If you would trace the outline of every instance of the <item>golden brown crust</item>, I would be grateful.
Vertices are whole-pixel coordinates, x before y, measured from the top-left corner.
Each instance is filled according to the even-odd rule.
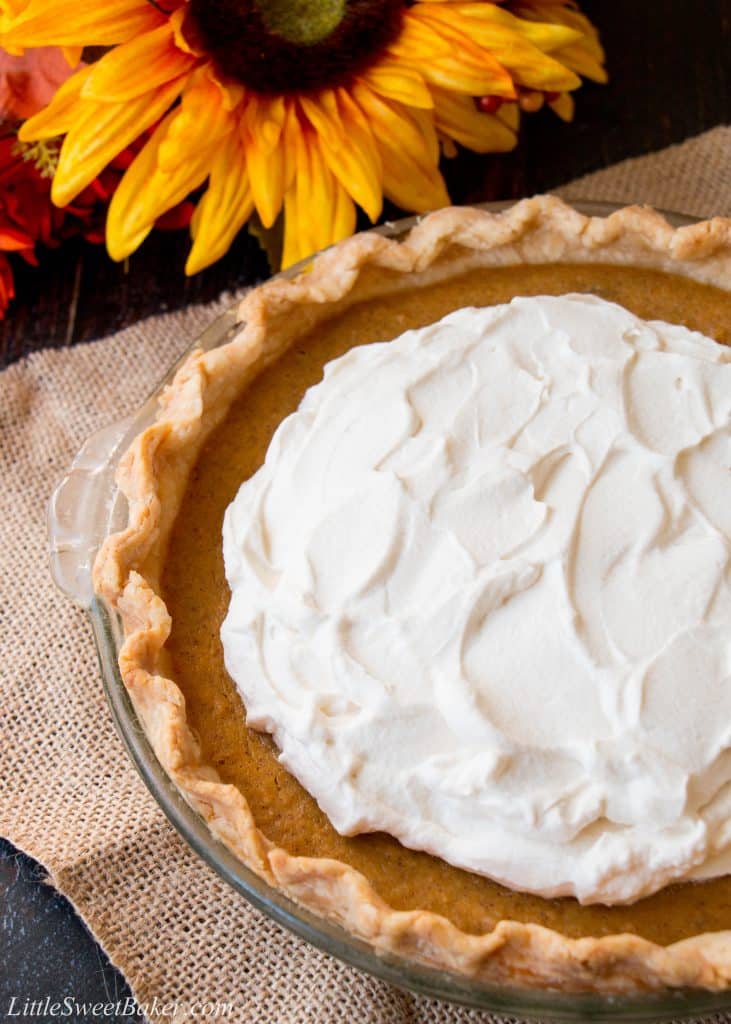
[[[106,539],[93,569],[96,589],[120,612],[125,638],[120,655],[120,671],[155,753],[188,802],[205,818],[212,832],[255,872],[306,907],[335,920],[382,951],[394,952],[491,982],[620,993],[685,986],[721,989],[731,985],[731,931],[701,935],[665,948],[630,934],[576,940],[539,926],[503,921],[485,935],[468,935],[444,918],[427,911],[397,911],[387,905],[358,871],[337,860],[293,856],[274,845],[259,831],[244,796],[202,761],[199,746],[186,721],[184,697],[169,673],[165,647],[171,620],[160,594],[160,574],[170,532],[201,445],[248,382],[302,334],[355,302],[451,276],[476,267],[522,263],[593,262],[629,264],[673,271],[731,290],[731,220],[719,218],[676,230],[649,208],[630,207],[605,218],[587,218],[553,197],[534,197],[501,214],[453,207],[428,215],[401,241],[370,233],[355,236],[321,255],[296,279],[276,279],[252,291],[240,305],[241,332],[218,350],[192,352],[163,394],[156,422],[137,437],[119,464],[117,483],[129,502],[128,527]]]

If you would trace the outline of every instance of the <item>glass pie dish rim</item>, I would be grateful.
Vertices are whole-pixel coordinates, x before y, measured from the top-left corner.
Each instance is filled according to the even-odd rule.
[[[135,414],[96,433],[83,447],[69,471],[54,492],[49,505],[48,520],[52,576],[61,590],[84,608],[90,618],[100,663],[102,680],[116,728],[147,787],[175,828],[202,859],[239,893],[265,914],[312,944],[352,966],[402,988],[484,1010],[520,1016],[525,1019],[663,1021],[731,1009],[731,990],[719,993],[696,990],[665,991],[640,995],[610,995],[566,993],[555,990],[498,986],[392,954],[384,954],[332,922],[304,909],[251,871],[224,844],[214,838],[203,818],[186,802],[157,759],[138,720],[117,665],[122,636],[117,614],[93,592],[90,575],[95,553],[105,536],[124,525],[125,505],[114,484],[115,465],[133,437],[153,419],[160,392],[192,348],[212,348],[224,344],[237,329],[235,307],[221,314],[183,353]],[[605,217],[623,205],[567,199],[581,213]],[[371,230],[390,236],[403,235],[419,218],[409,217]],[[660,210],[675,225],[693,223],[696,218]],[[513,201],[479,204],[479,208],[501,211],[513,205]],[[299,264],[277,276],[294,277],[305,264]]]

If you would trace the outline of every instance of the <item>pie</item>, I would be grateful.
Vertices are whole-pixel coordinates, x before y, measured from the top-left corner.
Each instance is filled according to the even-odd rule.
[[[107,539],[95,562],[95,588],[120,614],[126,638],[120,656],[120,671],[156,755],[187,800],[206,820],[212,832],[256,873],[305,907],[335,920],[374,947],[491,982],[579,991],[630,992],[686,986],[719,990],[731,985],[731,874],[661,886],[649,896],[583,904],[571,895],[547,896],[509,886],[422,849],[409,849],[384,831],[342,835],[282,760],[261,714],[251,729],[238,689],[225,668],[221,632],[231,599],[222,556],[221,524],[240,487],[260,469],[276,428],[298,408],[305,391],[320,380],[324,365],[359,345],[398,338],[459,310],[499,306],[516,297],[571,296],[580,317],[590,296],[624,307],[621,315],[684,326],[722,344],[731,344],[731,221],[718,219],[675,230],[648,208],[630,207],[605,218],[587,218],[554,197],[535,197],[498,214],[460,207],[429,214],[403,240],[362,233],[324,253],[294,279],[276,279],[249,292],[240,307],[241,330],[232,341],[215,350],[191,353],[162,396],[156,422],[136,438],[119,466],[118,483],[129,502],[128,527]],[[659,587],[672,589],[675,570],[665,569]],[[708,385],[723,405],[714,369]],[[369,740],[365,759],[384,756]],[[557,300],[541,299],[547,318]],[[689,343],[685,333],[678,343],[680,356]]]

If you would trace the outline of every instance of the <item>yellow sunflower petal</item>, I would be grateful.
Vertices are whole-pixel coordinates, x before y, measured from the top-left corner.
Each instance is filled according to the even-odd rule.
[[[420,133],[424,141],[424,151],[427,156],[427,164],[438,164],[440,156],[440,145],[432,111],[424,111],[416,109],[409,109],[408,116]]]
[[[294,131],[288,141],[288,148],[294,167],[293,179],[289,189],[285,193],[283,201],[284,211],[284,230],[282,260],[282,267],[285,268],[297,262],[313,251],[310,247],[308,238],[309,230],[309,221],[312,211],[309,207],[309,151],[304,142],[302,127],[293,127]]]
[[[297,102],[288,102],[285,106],[285,117],[282,132],[282,141],[281,145],[284,171],[284,194],[290,189],[295,179],[296,171],[296,157],[294,141],[301,130],[302,116]]]
[[[511,130],[517,134],[520,124],[520,107],[518,102],[502,103],[495,115]]]
[[[176,116],[160,145],[158,160],[160,170],[165,173],[177,173],[181,165],[198,154],[213,149],[220,139],[235,128],[236,120],[221,104],[219,90],[204,68],[187,78],[180,106],[175,112]]]
[[[176,46],[182,51],[191,55],[199,57],[204,56],[204,53],[196,47],[186,35],[183,29],[187,12],[187,4],[185,2],[169,16],[169,21],[172,28]]]
[[[581,75],[599,83],[605,83],[608,79],[604,64],[605,55],[596,29],[587,17],[577,10],[562,3],[539,0],[526,0],[515,6],[515,13],[524,19],[542,23],[548,22],[567,26],[580,34],[580,39],[561,47],[553,53],[556,58]]]
[[[317,144],[316,135],[310,131],[301,135],[301,147],[304,158],[303,163],[299,165],[295,184],[301,216],[300,231],[305,252],[314,252],[330,244],[332,240],[332,223],[335,206],[336,182]]]
[[[356,203],[362,206],[373,221],[379,215],[382,203],[380,158],[367,120],[345,89],[333,90],[324,90],[312,97],[298,97],[298,105],[317,134],[322,152],[332,172]],[[293,129],[298,127],[296,122]]]
[[[437,136],[431,119],[417,120],[418,114],[400,105],[393,104],[378,96],[363,82],[356,82],[352,88],[353,96],[367,117],[379,148],[383,170],[383,192],[399,206],[419,213],[449,204],[449,197],[438,167],[439,152]]]
[[[341,88],[337,91],[338,112],[344,126],[347,143],[336,147],[331,146],[328,139],[318,134],[322,153],[331,171],[355,202],[363,208],[373,222],[377,220],[382,208],[381,167],[379,154],[370,128],[360,109],[345,89]]]
[[[191,70],[196,62],[194,57],[179,50],[174,41],[172,26],[169,21],[163,25],[114,48],[92,65],[92,72],[85,83],[82,94],[84,98],[117,102],[136,97]]]
[[[549,101],[550,108],[564,121],[569,122],[573,120],[575,109],[574,99],[567,93],[561,93],[557,98]]]
[[[66,0],[31,0],[30,4],[3,32],[3,46],[39,47],[46,45],[57,45],[66,47],[89,46],[110,46],[127,41],[162,24],[166,17],[146,0],[106,0],[102,2],[70,2]]]
[[[138,247],[150,232],[157,218],[180,202],[207,177],[213,162],[210,148],[192,146],[188,157],[169,170],[161,169],[161,153],[181,113],[178,107],[163,120],[125,173],[110,203],[107,220],[106,237],[108,251],[113,260],[123,260]]]
[[[5,19],[10,19],[22,13],[24,9],[28,6],[28,0],[0,0],[0,18]]]
[[[582,76],[598,83],[605,84],[608,80],[608,75],[606,70],[592,52],[581,42],[555,52],[555,56]]]
[[[21,126],[18,133],[19,140],[25,142],[42,140],[58,136],[68,131],[74,122],[77,111],[77,106],[82,89],[92,70],[91,66],[80,69],[67,79],[58,89],[49,105],[27,120]]]
[[[386,52],[398,65],[418,67],[419,61],[434,60],[442,58],[449,55],[449,43],[438,33],[433,31],[428,25],[424,25],[420,19],[405,16],[398,38],[390,45]]]
[[[157,215],[151,210],[141,191],[154,177],[156,172],[159,146],[176,114],[174,110],[162,121],[146,144],[126,171],[110,202],[106,227],[106,239],[107,249],[113,260],[123,260],[139,246],[152,228]]]
[[[508,70],[513,80],[521,85],[537,89],[556,91],[579,88],[581,79],[560,61],[549,55],[527,37],[531,30],[531,22],[513,17],[510,13],[490,4],[455,4],[453,9],[435,5],[427,9],[423,17],[458,42],[457,31],[469,37]],[[550,39],[543,39],[543,44],[555,47],[581,39],[581,33],[562,25],[542,27]]]
[[[406,10],[400,36],[389,48],[388,53],[409,66],[416,67],[428,83],[466,95],[494,95],[510,98],[515,98],[515,88],[510,74],[492,55],[472,42],[465,34],[445,24],[435,24],[420,4]]]
[[[333,179],[334,199],[332,208],[330,237],[332,241],[328,244],[333,244],[353,234],[356,227],[356,209],[352,200],[340,183]]]
[[[311,97],[305,94],[298,97],[298,104],[313,127],[330,148],[334,150],[346,142],[346,132],[339,112],[336,92],[332,89],[324,89]]]
[[[284,232],[281,265],[283,270],[291,266],[303,259],[301,240],[298,234],[299,220],[299,208],[296,194],[294,189],[290,188],[284,196]]]
[[[285,184],[285,166],[284,154],[281,149],[275,149],[268,158],[255,146],[247,146],[247,159],[250,169],[252,193],[257,211],[264,227],[272,227],[281,209]]]
[[[428,170],[416,162],[409,154],[402,152],[396,147],[390,147],[382,143],[383,183],[384,194],[398,206],[406,210],[421,213],[436,209],[449,204],[450,200],[442,175],[437,166]]]
[[[281,209],[285,186],[285,153],[280,141],[286,117],[286,104],[280,96],[270,99],[263,97],[247,96],[244,101],[241,119],[241,136],[245,151],[253,200],[264,227],[269,227],[273,224]]]
[[[58,166],[53,180],[52,195],[54,203],[61,206],[66,205],[88,185],[112,159],[163,115],[179,95],[185,83],[185,76],[172,81],[148,94],[118,104],[79,100],[73,120],[62,146]]]
[[[394,61],[383,59],[363,73],[361,77],[375,92],[388,99],[396,101],[412,107],[428,109],[433,108],[433,100],[422,75],[415,69],[406,67]]]
[[[479,153],[508,151],[514,148],[517,142],[517,135],[498,117],[478,111],[471,97],[460,96],[443,89],[432,89],[435,102],[435,119],[438,130],[448,137]]]
[[[63,47],[63,53],[67,62],[71,68],[75,68],[79,63],[81,59],[83,51],[83,46],[74,46],[72,47]]]
[[[508,46],[511,37],[528,41],[544,53],[548,53],[579,40],[583,34],[583,30],[557,19],[553,21],[547,16],[545,21],[519,16],[494,3],[474,2],[458,2],[446,7],[441,2],[424,9],[431,18],[440,17],[447,20],[462,20],[471,25],[477,41],[482,45]]]
[[[226,252],[241,227],[253,212],[254,204],[248,174],[244,149],[238,133],[230,132],[216,151],[211,167],[209,184],[196,209],[191,227],[194,243],[187,260],[185,270],[187,274],[194,274],[217,260]]]
[[[332,173],[321,151],[316,134],[306,128],[298,135],[295,147],[296,152],[297,174],[284,199],[285,212],[284,239],[282,266],[289,266],[316,251],[352,234],[356,220],[354,204],[343,187]]]
[[[391,102],[375,93],[363,80],[352,85],[353,97],[368,120],[378,145],[383,171],[383,189],[386,196],[403,209],[423,213],[448,204],[449,198],[439,170],[439,144],[432,119],[420,111],[406,109],[403,105]]]
[[[267,97],[252,95],[246,99],[246,107],[243,113],[243,124],[247,131],[256,141],[259,147],[265,155],[272,153],[279,144],[286,117],[286,103],[282,96]]]
[[[241,105],[247,93],[243,85],[229,81],[225,82],[219,81],[215,74],[212,65],[204,65],[207,74],[218,90],[223,108],[229,112],[234,110]]]

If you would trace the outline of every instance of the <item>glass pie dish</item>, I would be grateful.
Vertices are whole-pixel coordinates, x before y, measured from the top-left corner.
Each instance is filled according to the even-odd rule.
[[[60,589],[84,608],[90,617],[98,649],[104,684],[117,728],[153,796],[182,836],[226,881],[269,916],[327,952],[360,969],[405,988],[478,1008],[540,1019],[665,1020],[731,1008],[731,992],[681,991],[641,996],[578,995],[544,990],[497,987],[391,954],[386,955],[327,920],[310,913],[254,874],[211,834],[208,827],[177,790],[158,761],[142,729],[118,671],[118,656],[123,638],[118,615],[94,592],[91,574],[95,554],[105,537],[126,525],[126,503],[113,482],[118,460],[133,438],[153,420],[160,390],[174,375],[180,360],[136,414],[99,432],[88,441],[52,497],[48,514],[52,573]],[[193,346],[207,350],[225,344],[239,327],[233,310],[216,319]],[[606,217],[615,207],[581,202],[574,204],[581,213]],[[413,225],[414,217],[379,229],[382,234],[399,237]],[[672,224],[690,223],[688,218],[666,213]],[[487,204],[489,209],[502,210],[510,204]],[[284,276],[294,276],[302,268],[293,267]]]

